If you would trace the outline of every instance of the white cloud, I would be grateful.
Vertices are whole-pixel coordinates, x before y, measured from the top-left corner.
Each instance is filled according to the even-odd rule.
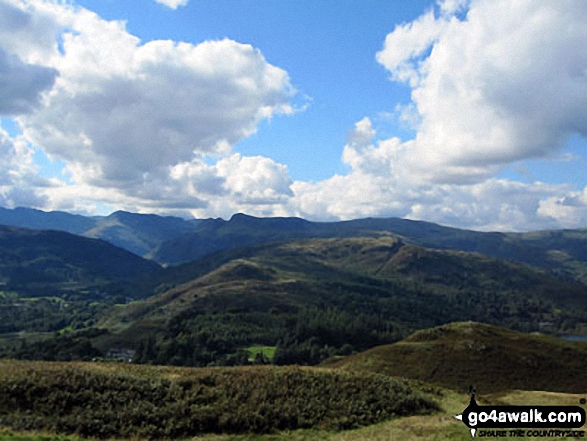
[[[260,156],[248,157],[243,157],[239,154],[235,154],[218,162],[216,168],[220,177],[224,178],[225,182],[224,186],[230,193],[235,201],[240,204],[267,205],[286,203],[288,198],[294,195],[290,189],[292,182],[287,171],[287,167],[268,158]]]
[[[395,169],[395,164],[397,156],[406,145],[402,144],[399,138],[392,138],[379,142],[376,147],[373,143],[376,133],[369,118],[365,118],[355,124],[355,128],[351,133],[348,144],[343,149],[342,159],[343,163],[351,166],[354,172],[360,172],[376,176],[389,176],[396,175],[399,171]]]
[[[563,142],[574,134],[587,135],[587,119],[583,110],[587,105],[587,30],[587,3],[571,0],[561,2],[490,0],[443,0],[436,10],[429,10],[413,22],[397,26],[387,37],[382,51],[377,54],[377,60],[389,70],[392,80],[407,83],[412,89],[411,102],[396,108],[404,122],[411,121],[417,133],[414,139],[403,142],[396,138],[378,140],[370,120],[365,118],[357,123],[342,154],[342,161],[351,167],[350,173],[317,183],[297,182],[293,184],[296,212],[312,219],[348,219],[366,216],[398,216],[481,230],[521,230],[584,226],[587,219],[587,190],[576,192],[571,185],[553,185],[541,182],[524,183],[495,177],[504,165],[534,157],[559,158]]]
[[[386,39],[385,46],[376,58],[391,72],[393,80],[408,82],[412,88],[412,103],[420,117],[417,137],[402,161],[422,178],[442,182],[480,182],[494,174],[502,165],[521,159],[547,156],[559,150],[567,138],[575,132],[587,136],[587,119],[582,111],[587,103],[587,46],[583,43],[587,38],[587,3],[577,0],[554,2],[538,1],[472,0],[465,19],[461,20],[450,14],[463,8],[463,2],[443,2],[443,14],[436,16],[431,10],[411,23],[397,27]]]
[[[17,139],[11,138],[7,132],[0,128],[0,206],[16,207],[17,206],[42,206],[47,202],[47,198],[39,190],[39,188],[48,187],[51,183],[37,176],[37,169],[33,163],[33,157],[34,153],[21,138]]]
[[[55,82],[58,72],[54,69],[37,64],[38,57],[34,57],[31,51],[25,49],[32,39],[24,36],[32,37],[30,32],[19,32],[23,28],[31,27],[31,19],[27,14],[11,4],[0,2],[0,115],[13,115],[30,112],[39,105],[41,98],[41,93],[51,88]],[[22,59],[13,51],[22,50],[24,56],[32,60],[27,62]],[[46,33],[45,25],[39,22],[40,33]],[[47,46],[42,50],[51,50]]]
[[[56,63],[61,76],[45,105],[33,115],[20,118],[26,136],[49,153],[72,163],[90,166],[96,173],[91,175],[96,183],[114,183],[118,186],[133,183],[147,174],[167,173],[169,167],[191,160],[195,154],[215,154],[255,132],[259,120],[290,111],[288,99],[292,92],[286,72],[267,63],[260,52],[251,47],[229,40],[206,42],[196,46],[168,41],[155,41],[140,45],[137,39],[127,34],[121,24],[113,25],[87,13],[80,13],[74,26],[79,25],[79,33],[64,35],[65,55]]]
[[[450,16],[461,12],[465,10],[470,2],[470,0],[439,0],[438,3],[442,14]]]
[[[0,47],[23,60],[20,66],[10,57],[12,70],[30,69],[31,74],[59,75],[51,89],[40,100],[40,93],[53,85],[35,78],[39,88],[30,90],[30,103],[38,106],[32,113],[20,115],[16,118],[27,140],[47,153],[64,161],[77,189],[108,189],[122,205],[130,203],[151,207],[202,208],[208,204],[201,196],[228,191],[222,186],[235,180],[236,176],[222,177],[216,168],[211,174],[202,164],[204,156],[212,156],[218,160],[231,154],[232,145],[256,132],[259,121],[294,111],[289,101],[296,93],[285,71],[268,63],[258,49],[231,40],[207,41],[196,45],[169,41],[152,41],[144,43],[127,31],[123,21],[105,21],[91,11],[61,3],[38,0],[11,0],[0,6],[12,14],[10,33],[0,31]],[[277,200],[284,184],[258,177],[254,192],[242,190],[236,193],[245,198]],[[246,168],[259,160],[242,158],[238,161],[250,184],[255,171]],[[182,166],[192,169],[190,182],[174,179],[173,175],[181,172]],[[277,189],[258,187],[276,183]],[[100,191],[91,191],[86,195],[90,199]],[[193,177],[196,168],[204,176]],[[40,63],[47,67],[33,66],[25,63]]]
[[[538,211],[540,215],[553,219],[559,227],[572,228],[585,227],[585,222],[587,218],[587,186],[581,191],[571,192],[566,195],[562,196],[551,197],[541,201]]]
[[[183,6],[187,5],[188,1],[189,0],[154,0],[158,3],[166,6],[174,10],[181,6]]]
[[[386,37],[384,50],[377,54],[377,60],[389,70],[393,80],[407,82],[413,87],[417,86],[423,76],[425,53],[441,36],[449,24],[447,20],[435,18],[434,10],[430,10],[413,22],[399,25]]]
[[[8,53],[16,54],[22,59],[31,64],[47,64],[52,57],[59,52],[58,39],[66,23],[68,16],[74,10],[61,8],[62,12],[61,16],[56,16],[55,9],[60,7],[48,2],[32,2],[25,0],[1,0],[0,5],[0,46]]]
[[[370,120],[366,118],[357,123],[343,151],[343,161],[351,167],[350,172],[343,176],[338,175],[318,183],[296,182],[291,186],[295,196],[289,203],[296,214],[314,220],[352,219],[369,216],[378,217],[402,217],[436,222],[441,224],[481,230],[512,230],[516,231],[551,228],[584,226],[587,213],[587,190],[582,193],[575,192],[568,185],[553,185],[541,182],[524,183],[505,179],[492,178],[472,184],[452,183],[437,183],[412,177],[412,169],[404,168],[403,156],[410,145],[395,138],[378,141]]]

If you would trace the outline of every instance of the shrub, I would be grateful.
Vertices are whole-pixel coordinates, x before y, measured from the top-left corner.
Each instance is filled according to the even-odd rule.
[[[346,373],[332,370],[291,367],[282,368],[270,367],[184,369],[95,363],[1,362],[0,367],[0,424],[15,430],[47,430],[58,433],[104,438],[111,437],[169,438],[194,436],[203,433],[259,433],[306,428],[347,429],[374,423],[397,416],[429,412],[436,409],[436,404],[414,390],[404,382],[373,374]]]

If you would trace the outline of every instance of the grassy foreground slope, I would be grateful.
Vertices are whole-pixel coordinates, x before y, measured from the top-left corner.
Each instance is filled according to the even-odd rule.
[[[282,431],[271,434],[208,434],[187,438],[193,441],[340,441],[388,441],[392,440],[411,441],[421,440],[436,441],[446,441],[451,440],[468,441],[472,439],[468,429],[459,421],[452,417],[462,412],[468,404],[470,398],[466,395],[444,390],[440,396],[436,397],[442,408],[439,412],[428,415],[409,416],[397,418],[365,427],[344,431],[336,431],[320,429],[304,429],[292,431]],[[504,394],[484,396],[478,401],[482,404],[524,405],[578,405],[585,394],[571,394],[525,391],[513,391]],[[80,437],[72,437],[60,435],[49,435],[40,433],[20,432],[0,428],[0,441],[79,441]],[[573,440],[578,438],[518,436],[514,437],[507,436],[497,438],[501,440]]]
[[[306,429],[345,430],[381,422],[395,417],[427,413],[438,410],[436,403],[412,387],[408,382],[379,375],[293,367],[180,369],[176,368],[137,366],[122,364],[21,362],[0,360],[0,426],[19,431],[47,431],[60,434],[75,434],[87,437],[183,438],[208,433],[265,433],[288,430]]]
[[[467,390],[470,385],[474,385],[480,393],[486,393],[519,389],[581,393],[587,391],[587,343],[566,341],[550,336],[520,333],[485,324],[467,322],[446,325],[416,332],[408,338],[394,344],[376,347],[364,352],[331,363],[330,365],[351,371],[384,373],[388,375],[422,380],[458,390]]]

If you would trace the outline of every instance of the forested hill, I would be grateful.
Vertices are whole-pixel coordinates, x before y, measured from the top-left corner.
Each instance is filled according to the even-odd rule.
[[[132,279],[160,271],[159,265],[116,247],[102,240],[86,238],[63,232],[37,230],[0,226],[0,280],[8,287],[24,287],[28,285],[51,284],[62,286],[66,284],[83,284]]]
[[[546,322],[550,332],[571,331],[587,320],[587,287],[581,283],[561,279],[523,265],[470,253],[427,249],[407,243],[399,238],[388,236],[377,238],[314,239],[231,250],[207,257],[181,268],[171,268],[162,273],[163,287],[174,280],[189,279],[189,272],[194,271],[191,280],[145,300],[118,307],[98,325],[110,333],[102,336],[94,343],[105,350],[111,346],[138,348],[141,362],[204,365],[211,363],[237,363],[240,349],[256,345],[277,347],[274,362],[279,363],[316,363],[333,354],[363,349],[404,337],[414,330],[460,320],[473,320],[498,324],[526,331],[537,331]]]

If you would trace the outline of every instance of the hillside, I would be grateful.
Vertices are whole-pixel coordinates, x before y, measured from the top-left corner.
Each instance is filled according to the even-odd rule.
[[[72,326],[82,328],[95,322],[100,312],[112,304],[126,301],[134,286],[133,280],[158,273],[161,269],[157,264],[101,240],[86,238],[59,231],[42,231],[0,226],[0,336],[21,331],[42,332],[59,331]]]
[[[573,275],[579,280],[587,284],[587,241],[587,229],[577,229],[575,230],[564,230],[544,231],[516,234],[511,234],[512,237],[533,248],[540,248],[547,251],[545,257],[550,264],[555,268],[564,268],[568,273]]]
[[[519,333],[499,327],[472,322],[456,323],[419,331],[404,340],[393,344],[376,347],[361,353],[328,363],[329,366],[351,371],[374,372],[396,377],[411,378],[433,383],[457,390],[466,391],[470,385],[474,385],[480,394],[518,389],[579,393],[587,391],[587,343],[571,342],[544,335]]]
[[[253,439],[257,441],[387,441],[393,440],[412,441],[445,441],[449,440],[470,441],[471,435],[467,427],[453,417],[461,413],[468,406],[470,399],[469,394],[458,394],[449,390],[441,390],[424,386],[420,388],[441,407],[440,411],[425,415],[402,416],[386,421],[350,430],[336,431],[319,428],[279,431],[263,434],[209,434],[196,436],[198,441],[249,441]],[[497,396],[476,396],[481,404],[516,405],[534,406],[539,405],[555,405],[576,406],[584,398],[584,394],[570,394],[536,391],[514,391],[506,393],[501,393]],[[0,441],[80,441],[85,438],[52,434],[45,431],[24,432],[0,428]],[[529,430],[526,436],[504,437],[505,440],[537,440]],[[560,440],[577,438],[541,437],[542,440]],[[585,403],[580,406],[586,408]]]
[[[24,287],[36,283],[86,283],[100,280],[104,281],[135,278],[159,270],[159,265],[141,258],[125,250],[116,247],[102,240],[90,239],[58,231],[50,231],[32,230],[0,226],[0,278],[5,285],[13,287]]]
[[[97,218],[94,226],[82,233],[85,237],[99,238],[141,256],[147,256],[160,244],[175,237],[183,235],[194,230],[199,222],[195,219],[190,221],[174,217],[166,217],[149,214],[138,214],[121,211],[117,211],[105,217]]]
[[[211,362],[232,363],[239,359],[239,350],[257,344],[278,347],[274,361],[281,363],[315,363],[333,354],[363,349],[403,338],[415,330],[461,320],[478,320],[524,330],[537,330],[546,322],[550,331],[570,331],[587,321],[587,288],[582,284],[562,280],[522,265],[464,252],[431,250],[409,244],[398,238],[388,236],[379,238],[317,239],[231,250],[179,268],[171,268],[162,273],[160,291],[172,280],[167,272],[185,279],[194,271],[193,279],[143,301],[119,307],[99,324],[111,332],[94,342],[104,350],[111,346],[141,347],[139,360],[203,366]]]
[[[491,232],[479,232],[447,227],[427,222],[395,218],[383,219],[370,218],[338,222],[312,222],[297,218],[258,218],[239,214],[226,221],[219,219],[202,221],[194,231],[171,239],[160,244],[150,255],[155,261],[173,264],[192,261],[218,251],[248,246],[312,238],[380,237],[388,235],[399,236],[406,242],[428,248],[446,250],[457,250],[484,254],[490,257],[509,260],[559,272],[562,275],[585,281],[587,276],[587,256],[584,251],[587,247],[587,230],[570,230],[522,234]]]

